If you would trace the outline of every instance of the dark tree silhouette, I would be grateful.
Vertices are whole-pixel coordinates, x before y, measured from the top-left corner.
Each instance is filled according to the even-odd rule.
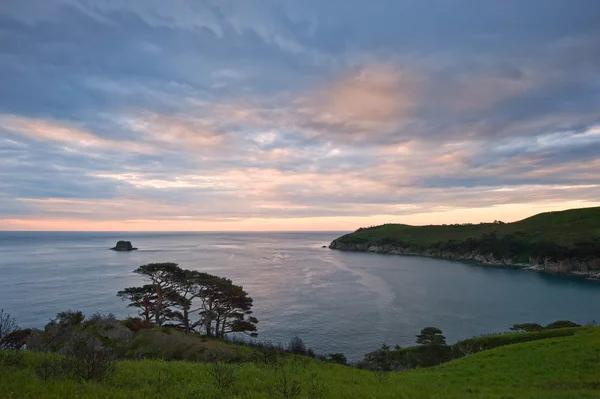
[[[422,329],[420,334],[416,336],[417,338],[416,343],[422,345],[446,345],[445,337],[440,329],[433,327],[427,327]]]
[[[134,272],[146,276],[152,283],[139,287],[129,287],[116,294],[121,297],[130,301],[129,306],[138,308],[141,315],[146,323],[153,319],[157,325],[162,325],[166,321],[176,321],[187,333],[192,331],[205,332],[207,336],[222,337],[229,333],[242,332],[255,336],[257,320],[252,314],[253,300],[241,286],[234,285],[231,280],[201,272],[183,269],[174,263],[158,263],[139,266]],[[199,319],[193,323],[191,316],[198,313]]]
[[[207,282],[205,295],[201,297],[203,304],[203,309],[200,313],[201,317],[200,323],[204,325],[207,336],[224,337],[225,334],[235,332],[249,332],[255,337],[256,325],[259,321],[254,317],[250,316],[252,313],[251,309],[253,304],[253,300],[241,286],[234,285],[230,280],[223,278],[215,278]]]
[[[129,300],[130,302],[129,307],[134,307],[139,309],[138,313],[143,319],[144,323],[151,323],[153,318],[155,317],[156,303],[156,295],[154,286],[150,284],[139,287],[129,287],[122,290],[117,293],[118,296],[125,300]]]
[[[156,297],[154,313],[155,323],[160,326],[164,321],[164,309],[166,308],[165,303],[168,299],[167,296],[174,288],[175,275],[181,270],[176,263],[152,263],[150,264],[143,265],[134,270],[134,273],[140,274],[148,277],[154,289]]]

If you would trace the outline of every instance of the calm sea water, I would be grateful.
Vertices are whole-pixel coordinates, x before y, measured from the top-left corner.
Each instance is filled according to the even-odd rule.
[[[547,323],[559,319],[568,319],[583,323],[600,319],[600,284],[575,278],[546,275],[528,271],[486,267],[457,262],[415,257],[341,252],[322,248],[341,233],[122,233],[0,232],[0,307],[14,315],[22,327],[41,327],[60,310],[77,309],[89,314],[96,312],[113,313],[118,316],[134,315],[135,311],[115,296],[124,287],[141,284],[142,280],[131,271],[139,265],[152,262],[176,262],[185,268],[200,270],[229,278],[245,287],[255,301],[255,314],[259,320],[259,339],[285,343],[295,335],[302,337],[307,345],[325,353],[342,352],[355,360],[384,343],[406,345],[414,343],[414,336],[425,326],[441,327],[450,341],[486,333],[504,331],[514,323],[525,322]],[[119,239],[131,240],[139,251],[123,253],[108,250]]]

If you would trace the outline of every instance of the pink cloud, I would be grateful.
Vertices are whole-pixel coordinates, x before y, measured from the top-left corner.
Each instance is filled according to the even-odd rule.
[[[141,153],[151,153],[156,152],[154,148],[144,143],[140,143],[126,140],[112,140],[99,137],[79,127],[66,123],[49,120],[30,118],[13,115],[0,115],[0,127],[15,133],[27,136],[37,140],[50,141],[60,143],[68,147],[87,148],[92,148],[106,150],[129,151]]]

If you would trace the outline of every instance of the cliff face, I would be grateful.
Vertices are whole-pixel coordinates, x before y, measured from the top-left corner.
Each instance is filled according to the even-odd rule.
[[[329,246],[330,249],[349,251],[369,252],[402,255],[425,256],[446,259],[470,261],[486,265],[490,265],[525,268],[548,273],[574,275],[583,276],[592,279],[600,279],[600,258],[596,257],[585,259],[566,259],[557,261],[553,260],[548,257],[530,257],[528,263],[519,263],[510,258],[497,259],[493,254],[485,254],[477,251],[461,253],[449,251],[442,251],[434,249],[429,249],[421,251],[415,251],[409,247],[402,247],[391,245],[376,245],[368,242],[356,243],[343,242],[340,240],[334,240]]]

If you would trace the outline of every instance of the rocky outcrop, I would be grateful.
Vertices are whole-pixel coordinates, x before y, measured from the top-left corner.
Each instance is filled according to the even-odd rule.
[[[431,249],[420,251],[416,251],[408,247],[402,247],[391,245],[378,245],[366,242],[350,243],[339,240],[334,240],[328,248],[346,251],[351,251],[368,252],[401,255],[424,256],[445,259],[458,260],[474,262],[486,265],[501,266],[527,269],[555,274],[560,274],[581,276],[591,279],[600,279],[600,258],[595,257],[588,259],[572,259],[554,260],[548,257],[530,257],[527,263],[520,263],[513,259],[509,258],[497,258],[492,254],[486,254],[475,251],[467,253],[461,253]]]
[[[134,247],[133,247],[132,243],[129,241],[118,241],[115,247],[111,248],[112,250],[117,251],[131,251],[139,249]]]

